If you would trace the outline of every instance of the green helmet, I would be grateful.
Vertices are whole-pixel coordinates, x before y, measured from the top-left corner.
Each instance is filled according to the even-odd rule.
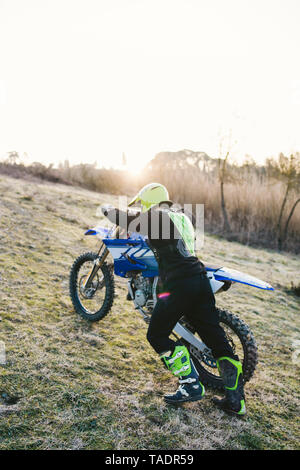
[[[144,186],[133,199],[129,202],[128,206],[131,206],[140,201],[142,208],[142,212],[148,211],[151,207],[164,201],[169,201],[169,195],[167,190],[165,186],[159,183],[151,183]]]

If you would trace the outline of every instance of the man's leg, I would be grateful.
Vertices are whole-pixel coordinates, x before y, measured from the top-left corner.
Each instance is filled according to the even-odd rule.
[[[218,369],[223,379],[225,390],[225,398],[221,399],[217,397],[213,397],[213,402],[224,411],[240,416],[244,416],[246,413],[245,398],[243,384],[242,365],[237,356],[233,359],[228,357],[220,357],[217,361]]]
[[[184,307],[184,293],[178,284],[178,289],[167,296],[163,299],[159,299],[152,314],[147,335],[147,339],[155,350],[160,356],[164,364],[179,380],[180,386],[175,394],[169,394],[165,396],[166,403],[178,404],[183,402],[200,400],[204,395],[204,386],[198,381],[198,374],[190,358],[189,352],[185,346],[179,342],[172,341],[169,337],[175,325],[182,315]]]
[[[175,348],[175,341],[171,340],[169,337],[174,327],[179,319],[182,315],[175,307],[173,300],[169,298],[174,294],[170,294],[166,297],[158,300],[152,313],[147,333],[147,339],[155,351],[160,355],[169,351],[173,352]]]
[[[185,345],[182,344],[178,341],[172,355],[162,355],[161,358],[166,367],[170,370],[172,374],[178,378],[180,386],[175,393],[168,394],[164,396],[165,401],[170,404],[180,404],[189,401],[197,401],[202,399],[205,393],[204,385],[200,383],[198,374],[190,357],[189,352]]]
[[[192,300],[190,309],[184,314],[187,318],[196,329],[197,332],[206,345],[211,349],[214,356],[216,358],[224,356],[235,357],[233,350],[227,339],[224,331],[219,322],[219,318],[215,303],[215,297],[212,291],[208,277],[202,277],[191,280],[191,287],[192,291],[191,294]]]
[[[217,360],[218,369],[224,383],[225,393],[225,399],[213,398],[215,404],[225,411],[240,415],[246,415],[245,399],[243,386],[242,365],[232,349],[226,337],[224,330],[220,325],[217,311],[215,305],[215,299],[210,287],[209,282],[204,279],[200,284],[198,296],[198,301],[193,302],[197,307],[190,310],[187,317],[196,329],[198,333],[207,346],[212,350],[214,356]]]

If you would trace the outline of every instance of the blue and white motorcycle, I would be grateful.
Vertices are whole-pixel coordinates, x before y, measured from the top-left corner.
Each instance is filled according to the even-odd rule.
[[[70,278],[70,296],[76,312],[89,321],[98,321],[104,318],[111,310],[114,298],[114,275],[127,279],[128,292],[127,300],[132,301],[135,309],[141,314],[145,322],[149,322],[154,307],[160,294],[161,288],[157,263],[154,253],[148,245],[146,237],[133,233],[127,238],[119,238],[120,228],[115,226],[110,229],[98,227],[88,230],[84,235],[94,235],[102,240],[98,253],[90,252],[80,255],[75,261],[71,269]],[[171,334],[177,339],[180,339],[188,348],[202,383],[216,389],[223,389],[223,382],[219,375],[216,361],[211,352],[198,335],[194,327],[182,316]],[[257,362],[257,346],[252,332],[247,324],[237,316],[225,310],[218,309],[220,322],[234,351],[239,357],[243,365],[244,382],[249,381],[253,375]],[[271,285],[256,278],[235,270],[222,267],[205,266],[214,294],[228,290],[233,283],[240,283],[266,290],[273,290]],[[109,262],[109,253],[113,259],[113,263]]]

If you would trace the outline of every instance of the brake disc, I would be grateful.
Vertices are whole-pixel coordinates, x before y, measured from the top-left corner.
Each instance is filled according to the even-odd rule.
[[[85,275],[80,278],[79,287],[80,292],[82,296],[86,299],[92,299],[99,286],[100,282],[99,281],[99,277],[96,273],[96,278],[94,278],[92,282],[92,286],[88,288],[84,288],[84,282],[87,277],[86,275]]]

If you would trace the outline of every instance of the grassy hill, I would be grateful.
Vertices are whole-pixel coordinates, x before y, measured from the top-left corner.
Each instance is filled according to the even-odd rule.
[[[204,400],[176,409],[164,405],[162,395],[176,386],[176,380],[165,370],[146,340],[146,325],[125,299],[127,285],[117,279],[116,297],[111,313],[101,322],[94,324],[86,322],[74,313],[68,294],[68,274],[73,261],[80,253],[94,249],[96,240],[84,237],[84,229],[99,222],[96,212],[99,205],[106,202],[116,203],[118,198],[68,186],[31,182],[0,176],[0,341],[5,342],[7,362],[0,367],[0,449],[262,449],[299,449],[299,435],[297,431],[297,410],[299,406],[299,364],[292,364],[292,355],[296,347],[294,342],[300,339],[299,300],[290,290],[291,281],[299,283],[299,256],[255,249],[206,235],[202,258],[206,262],[235,268],[271,282],[276,289],[274,294],[238,284],[217,298],[218,304],[240,315],[252,328],[259,347],[259,361],[256,374],[246,388],[248,414],[245,421],[226,416],[211,404],[212,391],[208,390]]]

